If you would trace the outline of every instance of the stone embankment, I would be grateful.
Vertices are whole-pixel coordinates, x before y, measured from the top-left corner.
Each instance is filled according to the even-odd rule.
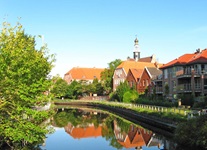
[[[139,113],[133,110],[129,109],[112,106],[87,102],[57,102],[53,103],[56,105],[63,106],[70,105],[91,107],[94,108],[98,108],[102,109],[122,117],[132,122],[137,123],[143,126],[147,126],[149,129],[152,128],[153,128],[153,130],[169,132],[169,134],[172,134],[176,128],[176,124],[173,123],[168,121],[169,120],[164,120],[157,117],[143,114],[139,114]]]

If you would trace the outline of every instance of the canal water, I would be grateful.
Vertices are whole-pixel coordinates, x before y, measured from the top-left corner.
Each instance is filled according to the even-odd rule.
[[[59,109],[56,114],[52,117],[50,121],[53,132],[47,135],[47,137],[41,147],[42,150],[114,150],[118,149],[123,150],[165,150],[175,150],[176,145],[169,138],[162,135],[162,133],[156,133],[141,126],[128,121],[118,116],[101,111],[88,108],[83,108],[79,109],[75,108],[69,108],[65,109]]]

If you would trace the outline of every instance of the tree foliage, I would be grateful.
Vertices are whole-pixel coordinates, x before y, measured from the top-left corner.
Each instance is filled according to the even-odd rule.
[[[188,122],[183,123],[178,126],[175,133],[175,139],[178,144],[183,145],[190,147],[197,147],[193,149],[207,149],[207,115],[202,115],[200,117],[188,120]]]
[[[132,89],[124,93],[123,98],[123,102],[129,103],[132,102],[136,102],[138,100],[139,96],[138,92],[136,90]]]
[[[85,95],[89,95],[94,94],[103,95],[103,91],[104,91],[102,84],[97,80],[99,79],[94,79],[92,83],[88,83],[87,81],[83,80],[79,81],[75,81],[75,79],[69,86],[68,84],[66,95],[66,97],[74,99],[76,99],[80,97]]]
[[[53,85],[51,91],[51,92],[54,96],[59,98],[64,97],[65,97],[65,96],[67,93],[68,85],[66,81],[60,77],[58,76],[54,77],[53,76],[52,82],[53,80]]]
[[[101,74],[101,79],[104,90],[105,90],[106,94],[110,94],[108,93],[112,92],[113,88],[113,76],[114,72],[118,65],[120,65],[122,61],[119,59],[117,59],[109,63],[108,64],[108,68],[104,70]]]
[[[51,84],[50,80],[48,80],[47,76],[50,72],[52,68],[52,64],[54,61],[54,55],[49,55],[48,50],[46,45],[42,46],[40,49],[36,49],[35,36],[27,35],[23,29],[22,25],[18,23],[15,27],[11,27],[9,23],[4,23],[0,35],[0,86],[1,84],[0,93],[0,137],[2,142],[6,142],[8,145],[12,146],[16,143],[20,143],[23,145],[36,142],[44,138],[47,131],[43,126],[38,125],[49,116],[48,112],[40,111],[33,109],[34,106],[41,106],[49,101],[49,97],[43,93],[48,90]]]
[[[124,101],[123,100],[123,97],[126,92],[130,91],[131,88],[130,87],[127,82],[128,81],[123,81],[125,82],[121,82],[120,84],[117,88],[116,92],[120,102]]]
[[[169,94],[169,85],[167,84],[165,84],[165,95],[168,96]]]

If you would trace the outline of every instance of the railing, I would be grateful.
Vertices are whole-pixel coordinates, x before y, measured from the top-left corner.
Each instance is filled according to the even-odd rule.
[[[170,113],[181,114],[185,116],[186,116],[188,111],[189,111],[189,109],[181,108],[169,107],[157,106],[153,105],[137,104],[122,104],[131,108],[137,108],[146,109],[157,112],[166,112]]]
[[[192,75],[192,71],[188,69],[184,70],[180,70],[176,72],[176,75],[177,77],[187,75],[185,76],[189,76]],[[197,69],[198,70],[194,70],[194,75],[201,75],[202,73],[202,71]],[[203,71],[205,71],[204,69]]]
[[[155,89],[156,93],[162,93],[163,92],[163,88],[161,87],[156,87]]]
[[[207,109],[198,110],[198,111],[193,110],[189,110],[189,108],[185,107],[187,108],[182,108],[168,107],[156,106],[152,105],[138,104],[129,104],[123,103],[120,105],[125,106],[132,108],[137,108],[146,110],[146,109],[151,111],[163,113],[163,112],[177,114],[183,115],[188,117],[186,118],[189,119],[202,115],[206,115],[207,113]]]
[[[184,89],[185,91],[189,91],[192,90],[191,85],[192,84],[182,84],[184,85]]]
[[[179,76],[184,74],[184,70],[180,70],[176,72],[176,76]]]
[[[196,83],[195,86],[195,90],[198,90],[196,91],[201,90],[201,84],[200,83]]]
[[[191,84],[180,84],[177,86],[177,90],[180,91],[191,91],[192,89],[191,88]]]
[[[188,83],[189,84],[180,84],[177,86],[177,90],[181,92],[181,91],[185,92],[188,91],[192,91],[192,85]],[[202,89],[201,83],[195,83],[195,88],[193,88],[197,91],[201,91]]]

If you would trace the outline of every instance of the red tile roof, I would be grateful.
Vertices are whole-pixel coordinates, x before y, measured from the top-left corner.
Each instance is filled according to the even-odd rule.
[[[133,68],[129,70],[131,71],[131,72],[134,77],[136,82],[137,82],[137,81],[141,76],[143,72],[144,69],[137,69]]]
[[[138,61],[141,62],[152,62],[152,56],[148,56],[150,57],[144,57],[139,59]]]
[[[73,79],[84,80],[92,80],[96,78],[99,80],[100,80],[100,76],[102,71],[104,71],[104,68],[83,68],[75,67],[73,68],[64,75],[68,75],[67,74],[72,76]]]
[[[188,63],[190,64],[193,63],[207,63],[207,49],[205,49],[200,52],[195,54]]]
[[[93,126],[83,127],[76,127],[72,126],[71,128],[70,126],[70,130],[66,130],[67,134],[68,132],[73,138],[77,139],[84,138],[97,137],[102,136],[102,126],[98,126],[97,128]],[[66,127],[64,128],[66,129]]]
[[[180,57],[175,59],[160,67],[160,69],[162,69],[174,66],[175,65],[183,65],[195,63],[203,63],[201,62],[206,63],[207,61],[207,49],[205,49],[203,50],[199,52],[199,51],[195,53],[189,54],[185,54],[181,56]]]
[[[133,142],[132,140],[131,142],[129,136],[126,136],[126,139],[123,141],[118,141],[123,147],[128,148],[132,148],[140,146],[145,146],[146,145],[144,140],[141,134],[136,133],[134,136]]]
[[[127,75],[130,68],[139,69],[144,69],[146,67],[156,67],[155,64],[155,63],[142,62],[132,61],[124,61],[116,68],[119,69],[123,68]]]
[[[130,130],[123,141],[118,140],[119,143],[126,148],[130,148],[135,147],[144,146],[148,145],[148,144],[150,141],[153,135],[154,134],[150,131],[148,131],[142,128],[137,127],[132,131]]]

